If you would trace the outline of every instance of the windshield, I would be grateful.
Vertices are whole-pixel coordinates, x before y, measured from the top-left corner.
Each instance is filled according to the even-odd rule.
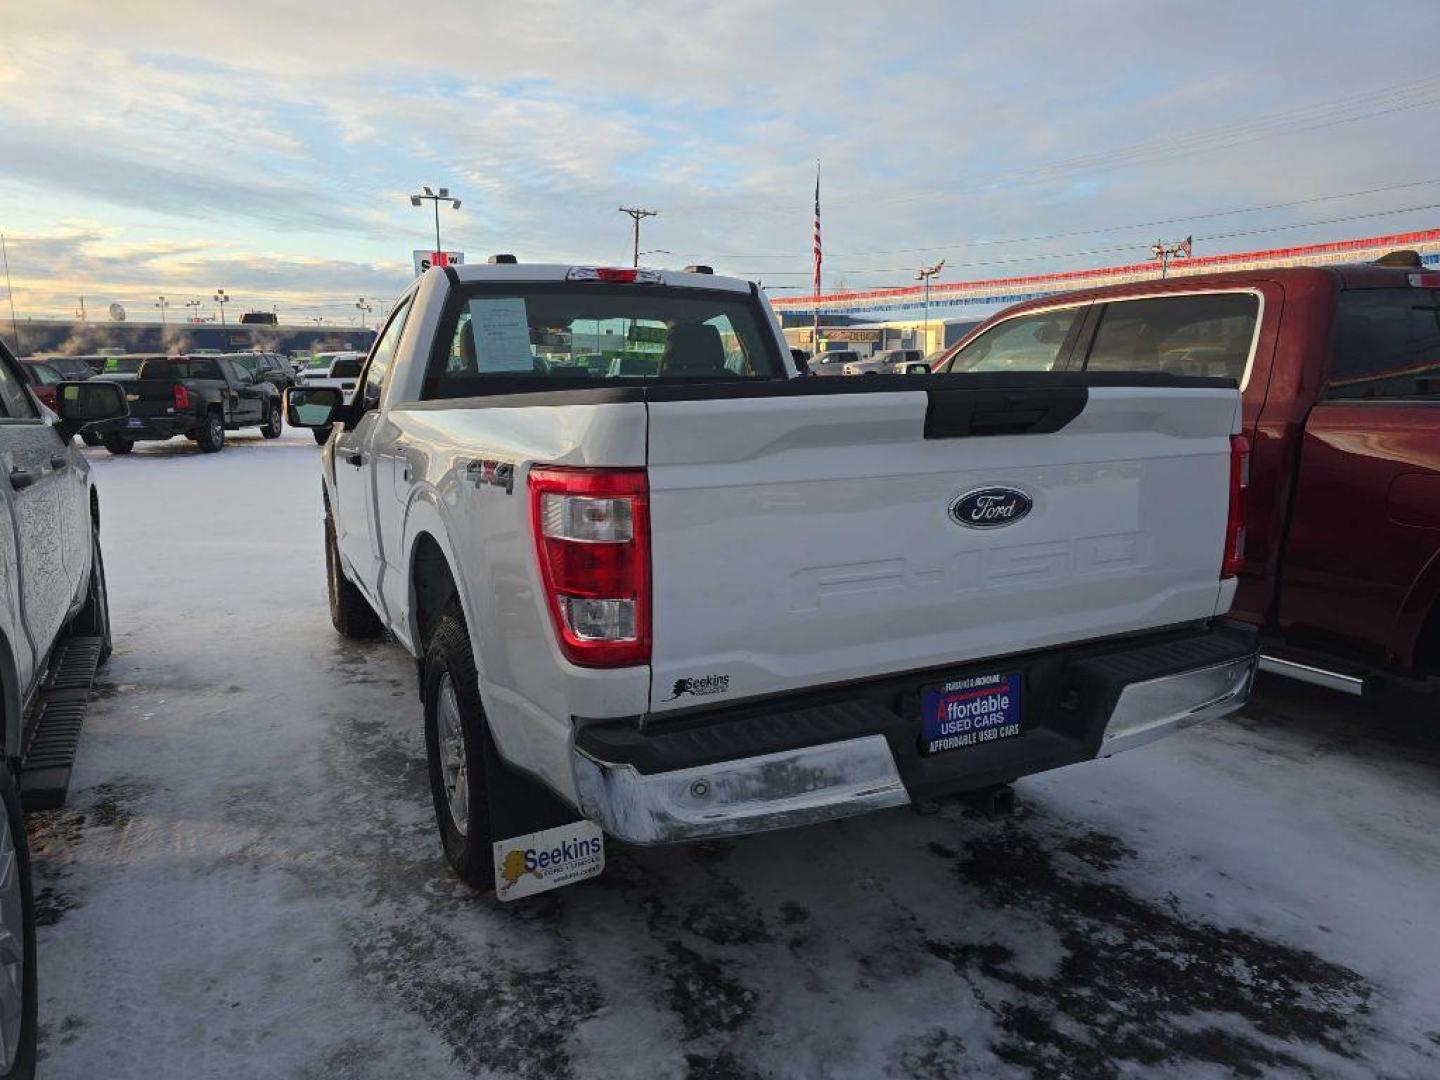
[[[137,372],[144,361],[143,358],[112,358],[104,360],[103,372],[107,374],[133,374]]]
[[[338,354],[332,353],[322,353],[313,355],[308,362],[307,367],[313,369],[319,369],[328,368]]]
[[[47,363],[36,363],[28,365],[33,377],[32,381],[41,385],[52,385],[63,381],[62,375]]]
[[[363,360],[357,357],[353,358],[344,358],[335,360],[330,372],[331,377],[338,378],[352,378],[359,375]]]
[[[145,380],[207,379],[223,380],[223,376],[217,363],[209,359],[166,359],[145,362],[140,371],[140,379]]]
[[[644,286],[564,283],[470,289],[449,316],[448,351],[431,361],[425,396],[455,396],[483,392],[499,378],[543,381],[718,380],[778,377],[783,371],[773,339],[755,302],[746,295],[720,291]]]

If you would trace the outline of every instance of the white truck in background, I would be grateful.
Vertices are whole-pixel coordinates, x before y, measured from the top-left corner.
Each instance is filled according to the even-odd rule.
[[[366,360],[352,403],[332,388],[298,387],[289,393],[290,423],[333,431],[322,457],[331,619],[347,637],[391,631],[417,660],[437,821],[451,866],[468,882],[514,896],[595,873],[601,832],[642,845],[738,834],[830,819],[950,794],[991,790],[1029,774],[1127,749],[1244,704],[1257,662],[1254,631],[1225,621],[1240,563],[1246,454],[1233,382],[1156,374],[1032,372],[838,379],[799,378],[773,313],[753,284],[708,273],[519,264],[501,255],[489,265],[429,269],[398,301]]]

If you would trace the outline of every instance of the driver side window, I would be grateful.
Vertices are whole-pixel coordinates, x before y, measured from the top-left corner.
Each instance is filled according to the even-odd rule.
[[[391,316],[372,349],[364,375],[364,380],[357,397],[362,403],[362,410],[368,410],[378,406],[385,382],[409,312],[412,296],[406,296],[398,302]]]
[[[1051,371],[1062,357],[1063,348],[1075,323],[1084,309],[1077,307],[1018,316],[998,324],[967,345],[956,354],[948,368],[950,372],[1018,371]]]

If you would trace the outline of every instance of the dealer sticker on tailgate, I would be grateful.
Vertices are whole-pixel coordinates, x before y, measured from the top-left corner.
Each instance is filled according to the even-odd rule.
[[[923,688],[921,696],[924,752],[932,753],[963,748],[1019,735],[1021,716],[1021,673],[972,675]]]
[[[512,900],[572,884],[601,873],[604,867],[603,831],[588,820],[580,820],[567,825],[493,842],[496,896],[501,901]]]

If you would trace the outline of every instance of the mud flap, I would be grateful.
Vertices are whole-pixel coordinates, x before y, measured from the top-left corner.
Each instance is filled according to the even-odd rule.
[[[507,901],[569,885],[599,874],[604,866],[604,837],[599,827],[578,815],[544,785],[502,764],[488,733],[485,761],[485,782],[495,869],[495,887],[497,899]]]

